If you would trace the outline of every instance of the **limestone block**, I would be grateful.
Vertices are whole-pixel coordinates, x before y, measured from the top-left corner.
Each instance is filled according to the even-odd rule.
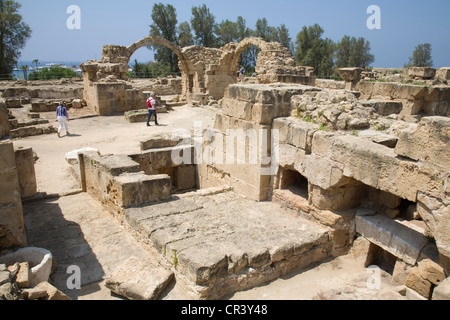
[[[432,300],[450,300],[450,277],[449,277],[444,280],[436,287],[435,288],[433,292]]]
[[[394,268],[392,276],[392,284],[397,285],[405,285],[406,279],[409,273],[409,271],[412,267],[403,261],[397,258]]]
[[[312,139],[314,134],[318,129],[316,125],[298,119],[291,124],[289,128],[289,135],[288,142],[294,146],[302,149],[310,153],[312,148]]]
[[[436,69],[428,67],[410,67],[408,71],[408,77],[409,75],[412,79],[413,78],[417,77],[425,79],[433,79],[436,73]]]
[[[106,286],[113,292],[130,300],[156,300],[164,289],[173,279],[173,273],[159,266],[136,257],[131,257],[118,265],[106,282]]]
[[[18,175],[15,160],[14,148],[12,142],[0,142],[0,228],[0,247],[4,248],[21,247],[26,245],[26,240],[23,217],[23,213]]]
[[[395,149],[396,154],[402,156],[415,160],[426,161],[444,168],[449,168],[450,160],[450,150],[449,146],[450,136],[450,119],[445,117],[424,117],[418,125],[413,125],[403,130],[399,134],[399,140]]]
[[[196,188],[197,184],[197,173],[196,166],[194,165],[190,165],[186,166],[180,166],[176,168],[176,173],[175,186],[177,190],[184,190]]]
[[[109,193],[109,198],[114,200],[115,204],[121,207],[126,207],[159,201],[168,200],[171,196],[171,191],[172,183],[171,178],[167,175],[154,175],[150,176],[140,172],[136,173],[125,173],[114,178],[114,184]]]
[[[330,188],[338,187],[343,185],[348,182],[349,178],[343,176],[343,172],[344,166],[341,164],[326,157],[316,155],[315,153],[311,155],[306,155],[304,159],[304,164],[301,166],[306,168],[304,170],[304,175],[310,183],[319,187],[326,190]]]
[[[25,293],[28,297],[29,300],[36,299],[40,299],[44,298],[45,300],[49,300],[62,301],[71,300],[68,296],[49,283],[45,281],[40,283],[35,287],[31,289],[26,289]]]
[[[87,148],[82,148],[71,151],[67,153],[66,152],[65,159],[70,165],[73,165],[78,164],[78,155],[81,153],[90,152],[94,152],[100,155],[100,153],[98,149],[89,147],[85,147]]]
[[[349,136],[343,137],[337,136],[333,138],[330,158],[335,161],[344,164],[344,175],[355,179],[377,189],[385,191],[402,198],[415,202],[417,196],[417,192],[421,190],[431,195],[439,197],[443,189],[442,180],[445,180],[443,172],[436,167],[424,164],[419,164],[397,158],[394,150],[359,137]]]
[[[179,131],[153,134],[143,138],[140,141],[140,150],[143,151],[160,148],[173,147],[181,145],[191,145],[191,135],[188,131]]]
[[[370,100],[366,101],[362,101],[359,103],[361,103],[363,107],[368,107],[373,108],[375,112],[379,114],[384,116],[388,116],[392,114],[400,114],[403,108],[403,103],[400,101],[395,101],[375,100]]]
[[[411,268],[405,281],[405,285],[418,293],[422,296],[426,298],[430,298],[432,285],[431,282],[428,281],[424,279],[420,276],[420,272],[418,267],[414,267],[412,268]]]
[[[20,268],[16,278],[16,282],[19,287],[20,288],[24,288],[28,287],[30,283],[29,272],[30,272],[29,267],[29,263],[27,262],[23,262],[19,264],[20,266]]]
[[[34,163],[35,165],[33,150],[30,146],[30,148],[19,148],[15,150],[16,165],[18,174],[19,181],[20,191],[22,198],[26,198],[34,196],[37,192],[37,184]]]
[[[450,68],[446,67],[445,67],[438,69],[436,72],[436,78],[442,79],[445,80],[450,80]]]
[[[0,98],[0,139],[9,135],[10,128],[9,121],[8,111],[7,110],[6,103],[2,102],[3,98]]]
[[[362,70],[361,68],[339,68],[338,71],[340,76],[344,81],[348,82],[359,81],[359,80]]]
[[[445,278],[445,273],[443,268],[438,264],[429,259],[424,259],[418,263],[419,272],[421,277],[435,285],[437,285],[442,282]]]
[[[420,255],[422,249],[424,248],[428,241],[425,236],[385,216],[379,214],[374,216],[356,216],[356,231],[373,243],[387,251],[411,265],[415,265]]]
[[[348,184],[330,188],[326,190],[323,189],[310,183],[309,188],[309,197],[310,203],[320,210],[332,210],[343,211],[358,207],[365,192],[365,189],[359,183],[355,183],[347,180]]]

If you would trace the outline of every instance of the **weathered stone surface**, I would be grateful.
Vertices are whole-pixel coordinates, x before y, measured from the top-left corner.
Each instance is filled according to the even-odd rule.
[[[450,160],[450,148],[448,147],[450,142],[450,119],[445,117],[424,117],[418,125],[412,126],[399,133],[399,140],[395,149],[396,154],[415,160],[430,162],[430,163],[444,167],[448,167]]]
[[[0,247],[5,249],[25,246],[27,242],[24,228],[23,213],[18,174],[16,164],[13,144],[10,142],[0,142],[0,181],[3,181],[0,184]]]
[[[130,300],[156,300],[161,293],[173,278],[173,272],[168,271],[162,267],[155,264],[149,261],[143,261],[142,259],[135,257],[130,257],[119,265],[112,273],[106,282],[106,286],[113,292]]]
[[[249,201],[232,192],[226,192],[221,194],[199,197],[194,194],[181,199],[146,207],[126,209],[124,215],[127,222],[145,238],[149,238],[153,246],[181,273],[191,282],[200,297],[210,299],[216,299],[232,292],[258,284],[300,267],[322,259],[330,254],[330,245],[327,231],[303,219],[290,216],[276,204]]]
[[[26,198],[34,196],[37,192],[37,184],[34,163],[35,165],[33,150],[30,146],[30,148],[17,148],[15,151],[16,165],[18,174],[20,189],[21,194],[22,198]]]
[[[361,68],[339,68],[338,71],[341,78],[345,81],[351,82],[356,81],[358,81],[361,74],[362,70]]]
[[[113,186],[111,186],[108,196],[113,199],[116,204],[120,207],[126,207],[140,205],[147,203],[166,200],[171,197],[171,191],[172,183],[170,177],[167,175],[152,175],[150,176],[143,173],[125,173],[114,178]]]
[[[408,75],[413,78],[417,78],[416,77],[424,79],[429,79],[434,78],[434,77],[436,73],[436,69],[428,67],[410,67],[408,71]]]
[[[5,100],[6,99],[0,98],[0,139],[9,135],[10,128],[9,121],[8,112]]]
[[[396,285],[404,285],[406,281],[406,279],[409,273],[409,271],[412,267],[403,261],[399,259],[397,259],[397,260],[394,267],[392,278],[392,283]]]
[[[405,281],[405,285],[418,293],[422,296],[426,298],[430,298],[431,293],[432,283],[424,279],[420,276],[420,272],[418,268],[414,267],[414,268],[410,269],[407,277]]]
[[[436,287],[434,288],[433,293],[432,299],[435,300],[450,300],[450,279],[449,277],[444,280]]]
[[[27,262],[23,262],[19,264],[20,266],[19,272],[18,272],[16,280],[17,285],[21,288],[25,288],[29,286],[30,282],[29,272],[30,273],[29,267],[29,263]]]
[[[162,148],[173,147],[180,145],[191,145],[191,133],[184,131],[176,131],[174,132],[167,132],[154,134],[147,137],[142,138],[140,141],[140,150],[143,151]]]
[[[435,285],[437,285],[442,282],[445,278],[445,274],[443,269],[441,266],[429,259],[424,259],[418,263],[419,272],[421,277]]]
[[[363,237],[411,265],[415,265],[420,255],[421,251],[427,243],[427,238],[423,235],[385,216],[379,214],[374,216],[356,216],[356,232],[360,233]]]
[[[71,300],[68,296],[61,291],[56,288],[48,282],[45,281],[40,283],[35,287],[26,291],[30,300],[30,296],[35,299],[43,298],[45,300],[64,301]],[[45,296],[44,294],[45,291]]]
[[[445,80],[450,80],[450,68],[446,67],[445,67],[438,69],[436,72],[436,78],[442,79]]]
[[[78,157],[79,153],[92,152],[94,152],[100,155],[100,153],[98,149],[89,147],[84,147],[86,148],[82,148],[71,151],[67,153],[66,152],[65,159],[70,165],[74,165],[79,163],[78,161]]]

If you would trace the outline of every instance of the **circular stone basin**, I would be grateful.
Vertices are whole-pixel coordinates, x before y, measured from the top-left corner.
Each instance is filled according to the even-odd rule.
[[[52,268],[52,263],[53,261],[51,252],[47,250],[40,248],[30,247],[26,247],[5,255],[0,256],[0,264],[5,264],[8,266],[12,265],[16,263],[28,262],[30,269],[29,279],[30,283],[29,286],[33,287],[40,283],[44,281],[48,281]]]

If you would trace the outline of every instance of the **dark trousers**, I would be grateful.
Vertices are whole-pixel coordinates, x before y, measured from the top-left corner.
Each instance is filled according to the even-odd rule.
[[[151,120],[151,116],[154,115],[155,123],[155,125],[158,125],[157,116],[157,111],[155,110],[150,110],[149,108],[148,113],[147,125],[149,125],[149,124]]]

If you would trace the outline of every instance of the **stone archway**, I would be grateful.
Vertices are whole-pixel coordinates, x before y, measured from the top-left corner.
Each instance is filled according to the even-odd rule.
[[[212,99],[218,100],[223,98],[226,89],[229,85],[237,82],[236,73],[241,52],[251,45],[258,46],[261,50],[258,56],[256,68],[258,83],[268,83],[283,82],[313,85],[315,81],[307,67],[297,67],[293,58],[288,49],[276,42],[269,43],[260,38],[251,37],[243,40],[239,43],[230,43],[220,48],[206,48],[198,46],[192,46],[181,48],[175,44],[161,37],[149,36],[134,43],[129,46],[107,45],[103,46],[103,53],[101,61],[89,61],[81,65],[83,71],[84,89],[84,97],[88,104],[101,115],[130,110],[135,110],[129,108],[138,108],[143,98],[141,93],[132,91],[126,85],[128,66],[132,55],[140,48],[150,45],[162,45],[173,51],[179,57],[179,66],[182,76],[182,97],[191,103],[198,102],[203,105]]]
[[[128,66],[132,55],[138,50],[143,47],[146,47],[150,45],[161,45],[171,50],[177,55],[179,62],[179,66],[182,77],[182,84],[183,90],[182,94],[185,95],[192,92],[192,87],[189,81],[189,74],[192,74],[193,69],[192,65],[183,52],[181,47],[161,37],[155,36],[149,36],[134,43],[127,47],[122,46],[108,45],[103,46],[102,63],[124,63]]]

